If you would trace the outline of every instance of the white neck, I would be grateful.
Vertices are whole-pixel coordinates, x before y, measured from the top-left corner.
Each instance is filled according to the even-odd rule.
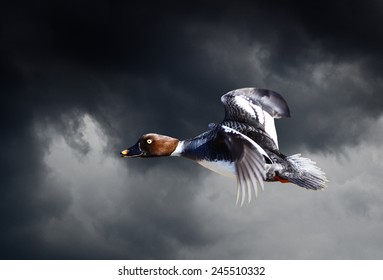
[[[177,145],[176,149],[169,155],[171,156],[180,156],[183,150],[184,145],[184,141],[180,140]]]

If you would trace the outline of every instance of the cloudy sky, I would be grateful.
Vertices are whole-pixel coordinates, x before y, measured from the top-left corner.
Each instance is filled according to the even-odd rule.
[[[0,11],[0,116],[1,131],[0,178],[0,259],[383,259],[383,254],[383,95],[383,6],[381,1],[255,1],[189,1],[184,4],[116,1],[11,1],[2,4]],[[134,144],[143,133],[155,132],[185,139],[205,131],[209,122],[221,122],[224,112],[219,96],[233,89],[251,86],[271,89],[282,94],[289,104],[292,118],[277,121],[280,149],[286,154],[301,153],[317,162],[326,173],[330,181],[326,190],[317,192],[305,190],[291,184],[269,183],[256,201],[241,208],[235,207],[236,183],[209,171],[188,160],[176,158],[140,159],[121,159],[118,152]]]

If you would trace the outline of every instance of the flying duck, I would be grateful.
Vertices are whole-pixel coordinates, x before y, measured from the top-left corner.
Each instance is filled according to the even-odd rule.
[[[314,190],[320,190],[326,187],[327,180],[324,172],[316,166],[314,162],[297,154],[286,156],[280,152],[278,142],[274,119],[290,117],[290,110],[284,98],[276,92],[267,89],[251,88],[244,88],[234,90],[224,94],[221,98],[225,111],[225,118],[220,124],[209,124],[207,131],[193,138],[183,140],[154,133],[145,134],[131,147],[122,151],[120,155],[127,158],[142,157],[178,156],[190,159],[209,169],[222,175],[237,179],[237,196],[236,203],[243,204],[246,198],[250,203],[253,192],[257,197],[259,187],[264,190],[264,181],[269,182],[278,181],[282,183],[292,183],[304,188]]]

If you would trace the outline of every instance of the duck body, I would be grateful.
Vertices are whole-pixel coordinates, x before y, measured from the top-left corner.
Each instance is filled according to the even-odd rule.
[[[129,157],[179,156],[193,160],[205,167],[222,175],[230,177],[237,178],[237,202],[243,203],[246,197],[250,203],[252,193],[257,195],[259,187],[264,189],[264,181],[279,181],[283,183],[290,182],[307,189],[319,190],[324,188],[327,180],[323,172],[312,161],[297,154],[287,157],[280,152],[274,122],[275,118],[290,117],[290,112],[286,102],[278,93],[266,89],[244,88],[229,92],[221,97],[225,110],[225,118],[220,124],[209,124],[209,130],[193,138],[182,140],[153,133],[143,135],[135,145],[128,149],[121,152],[121,156]]]

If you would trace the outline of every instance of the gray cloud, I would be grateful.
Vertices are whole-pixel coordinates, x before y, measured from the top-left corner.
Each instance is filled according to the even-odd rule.
[[[302,150],[305,155],[316,159],[331,179],[330,188],[320,192],[310,192],[294,186],[276,183],[268,184],[255,203],[241,208],[235,208],[235,182],[211,173],[192,163],[178,158],[159,159],[160,164],[138,164],[145,169],[135,170],[136,161],[125,161],[105,153],[104,149],[106,142],[96,123],[86,116],[86,128],[83,132],[92,149],[83,159],[72,155],[77,152],[66,143],[64,137],[52,132],[51,152],[44,157],[44,162],[51,168],[49,182],[55,182],[55,187],[71,194],[66,211],[44,223],[39,224],[38,229],[42,237],[42,247],[53,251],[44,252],[57,258],[147,258],[172,259],[176,258],[199,259],[253,258],[262,259],[361,259],[381,258],[382,236],[373,232],[380,232],[383,213],[381,208],[382,192],[377,178],[383,167],[379,160],[382,148],[375,131],[382,131],[382,117],[368,129],[377,138],[347,149],[344,156],[311,154]],[[360,170],[360,162],[370,162],[371,169]],[[180,170],[175,167],[180,164],[186,164]]]
[[[381,31],[382,19],[377,12],[380,4],[377,0],[369,3],[322,1],[320,7],[305,3],[289,4],[265,1],[241,1],[234,5],[223,2],[202,6],[197,3],[185,8],[165,5],[123,4],[84,1],[80,3],[9,4],[0,11],[0,65],[2,101],[0,107],[2,135],[0,215],[2,223],[0,234],[1,259],[59,258],[159,258],[268,258],[275,259],[294,258],[381,258],[381,223],[382,215],[379,176],[380,171],[382,87]],[[281,93],[290,105],[292,119],[277,121],[281,149],[285,154],[302,152],[316,160],[328,174],[331,186],[324,192],[309,192],[290,185],[269,184],[256,203],[239,209],[234,207],[235,183],[211,173],[189,161],[176,158],[123,160],[117,157],[120,150],[134,143],[142,133],[156,132],[182,138],[191,137],[205,130],[208,123],[221,121],[224,112],[219,100],[222,94],[232,89],[247,86],[270,88]]]

